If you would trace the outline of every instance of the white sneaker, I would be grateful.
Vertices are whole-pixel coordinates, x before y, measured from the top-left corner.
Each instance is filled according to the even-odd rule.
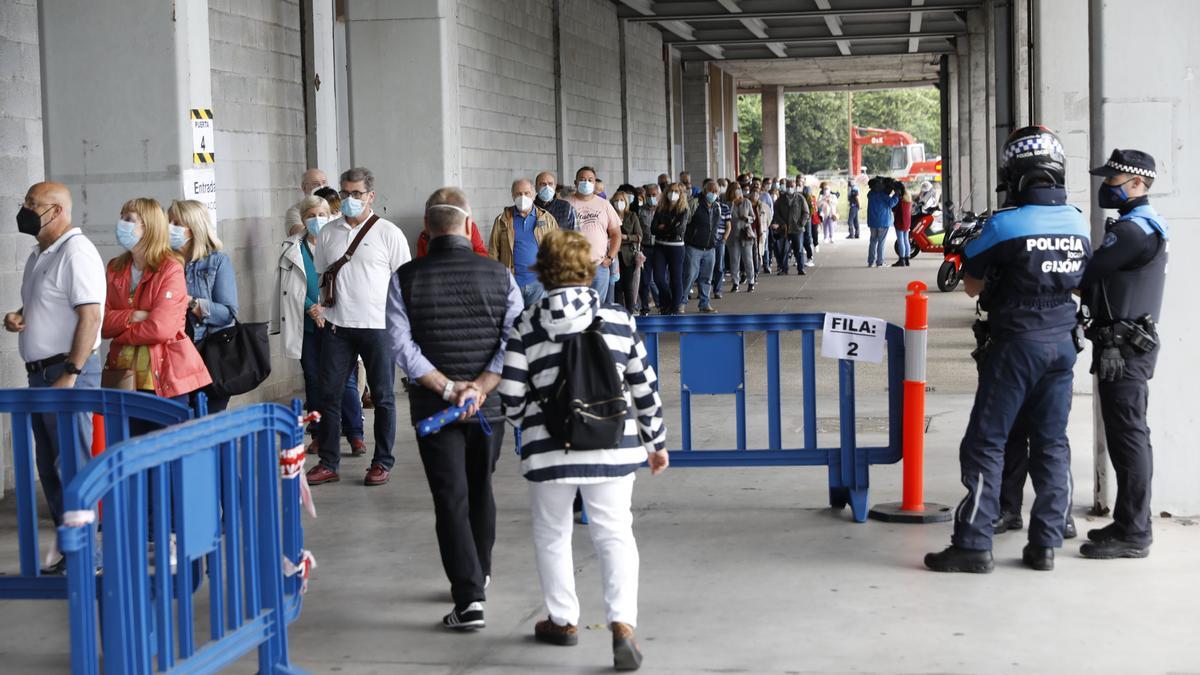
[[[443,617],[443,626],[448,629],[455,630],[475,630],[485,627],[484,611],[483,604],[479,602],[473,602],[461,610],[456,608]]]
[[[813,260],[809,260],[805,262],[805,267],[815,267],[815,262],[811,261]]]

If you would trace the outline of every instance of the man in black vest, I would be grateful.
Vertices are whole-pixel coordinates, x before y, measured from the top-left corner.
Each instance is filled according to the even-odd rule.
[[[1104,240],[1085,272],[1081,285],[1092,320],[1086,336],[1093,341],[1093,372],[1099,376],[1098,393],[1109,454],[1117,479],[1118,489],[1113,511],[1114,523],[1088,532],[1080,551],[1084,557],[1102,559],[1147,557],[1152,540],[1150,501],[1152,450],[1146,416],[1149,379],[1153,376],[1158,354],[1156,323],[1160,320],[1167,263],[1168,224],[1149,203],[1148,192],[1156,177],[1155,161],[1149,154],[1136,150],[1114,150],[1108,162],[1090,173],[1104,178],[1098,194],[1100,208],[1117,209],[1120,217],[1107,225]]]
[[[404,265],[394,274],[388,296],[387,327],[395,345],[398,366],[408,374],[411,417],[414,425],[448,407],[474,401],[459,421],[417,441],[435,506],[437,535],[443,566],[450,581],[455,608],[442,619],[445,628],[470,631],[484,626],[484,590],[490,580],[492,549],[495,537],[495,507],[491,479],[503,440],[504,425],[498,397],[487,396],[499,384],[508,332],[524,307],[521,292],[503,264],[474,254],[466,227],[470,209],[465,195],[459,188],[447,187],[436,190],[426,202],[425,225],[431,237],[427,256]],[[492,423],[490,436],[477,418],[481,417]]]

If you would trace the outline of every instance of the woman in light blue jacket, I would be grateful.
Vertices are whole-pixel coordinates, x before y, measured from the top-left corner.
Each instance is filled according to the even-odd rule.
[[[207,208],[196,200],[173,201],[168,213],[171,225],[171,244],[184,258],[187,289],[189,297],[187,327],[197,345],[209,335],[230,327],[236,323],[238,305],[236,281],[230,258],[221,250],[222,246],[210,221]],[[208,398],[208,411],[213,413],[225,410],[229,402],[229,396],[217,396],[207,392]]]

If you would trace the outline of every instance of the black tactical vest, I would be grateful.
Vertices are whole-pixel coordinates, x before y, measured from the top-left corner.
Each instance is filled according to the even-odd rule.
[[[1143,206],[1135,209],[1118,221],[1130,220],[1138,224],[1147,236],[1158,239],[1158,251],[1149,262],[1136,261],[1127,268],[1120,269],[1101,282],[1102,292],[1096,309],[1098,321],[1102,324],[1125,320],[1133,321],[1148,313],[1157,322],[1160,316],[1163,299],[1168,252],[1165,224],[1149,206]]]

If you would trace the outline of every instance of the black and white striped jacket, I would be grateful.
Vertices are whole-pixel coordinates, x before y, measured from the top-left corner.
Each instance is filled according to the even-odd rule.
[[[589,287],[566,287],[552,291],[545,299],[526,309],[510,331],[499,392],[506,417],[522,431],[522,472],[529,481],[582,484],[605,482],[634,472],[646,460],[647,450],[660,451],[665,449],[665,429],[655,373],[646,360],[645,347],[636,334],[634,319],[622,308],[615,306],[600,307],[598,295]],[[625,395],[630,406],[620,447],[606,450],[568,451],[546,431],[535,387],[548,391],[557,378],[562,348],[562,340],[589,327],[597,313],[603,320],[603,336],[612,353],[618,373],[627,386]]]

